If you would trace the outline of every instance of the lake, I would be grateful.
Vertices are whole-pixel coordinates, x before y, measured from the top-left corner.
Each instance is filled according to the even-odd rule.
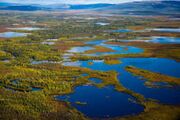
[[[28,35],[28,33],[24,33],[16,32],[2,32],[4,33],[0,33],[0,37],[7,38],[20,37],[24,37]]]
[[[108,65],[103,62],[105,61],[99,61],[97,62],[92,60],[86,61],[77,61],[78,65],[82,67],[91,68],[89,69],[96,70],[105,71],[114,70],[118,72],[119,74],[118,78],[119,78],[120,81],[125,87],[130,89],[134,91],[142,94],[146,97],[149,98],[153,98],[158,100],[164,103],[171,104],[173,104],[180,103],[180,89],[179,87],[175,88],[158,88],[160,89],[154,88],[149,88],[143,85],[145,81],[141,80],[140,77],[134,76],[126,71],[125,68],[125,67],[131,65],[140,68],[156,72],[175,77],[180,78],[180,63],[177,62],[173,60],[162,58],[121,58],[123,59],[119,59],[123,62],[121,64],[115,65]],[[92,65],[87,64],[90,62],[94,62],[93,63]]]
[[[146,98],[151,98],[156,100],[164,104],[180,104],[180,87],[176,86],[166,87],[170,84],[161,82],[155,84],[164,87],[150,87],[145,85],[146,80],[142,80],[142,77],[134,76],[130,73],[125,70],[125,67],[129,65],[159,73],[175,77],[180,78],[180,63],[176,61],[170,59],[162,58],[123,58],[119,59],[122,63],[113,65],[104,64],[104,60],[90,60],[84,61],[68,62],[64,62],[63,65],[68,66],[79,66],[84,68],[88,68],[92,70],[106,71],[113,70],[119,73],[118,78],[119,82],[125,87],[137,93],[141,94]],[[86,85],[82,86],[75,87],[74,93],[60,96],[56,96],[56,99],[70,102],[72,106],[89,117],[96,118],[104,118],[122,116],[137,114],[143,111],[143,107],[140,105],[135,103],[133,98],[130,95],[115,91],[114,87],[110,86],[107,86],[103,88],[98,88],[94,86],[90,85]],[[113,48],[120,53],[119,50],[122,46],[107,45],[104,40],[98,40],[94,41],[86,42],[87,45],[100,45],[108,47]],[[103,82],[99,79],[90,78],[91,81],[98,84]],[[94,64],[89,64],[90,61]],[[110,53],[105,53],[108,54]]]
[[[155,37],[151,37],[147,38],[150,40],[120,40],[118,41],[125,42],[150,42],[154,43],[169,44],[180,44],[180,38],[178,37],[168,37],[154,36]],[[140,37],[139,39],[141,39]]]
[[[120,92],[115,91],[113,87],[112,86],[108,86],[104,88],[99,88],[92,86],[80,86],[76,88],[75,87],[75,91],[73,94],[61,96],[57,96],[56,99],[64,100],[67,101],[71,102],[71,105],[89,117],[98,118],[102,118],[113,117],[131,114],[135,114],[139,113],[143,111],[143,107],[137,104],[130,101],[131,98],[133,100],[134,98],[126,94],[124,94]],[[76,102],[79,102],[86,103],[88,104],[82,105],[76,104]]]

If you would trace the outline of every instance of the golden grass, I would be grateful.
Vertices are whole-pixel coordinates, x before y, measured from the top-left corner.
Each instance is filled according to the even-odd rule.
[[[178,78],[173,77],[165,75],[158,73],[153,72],[146,70],[138,68],[132,66],[128,66],[127,68],[126,66],[126,70],[131,73],[138,76],[141,76],[146,79],[153,82],[166,82],[174,84],[178,84],[179,86],[180,82],[180,79]]]
[[[94,49],[86,51],[85,53],[87,54],[91,54],[99,52],[113,52],[115,51],[111,49],[103,46],[94,46]]]
[[[104,62],[105,64],[112,65],[117,64],[121,64],[121,61],[117,59],[105,59]]]

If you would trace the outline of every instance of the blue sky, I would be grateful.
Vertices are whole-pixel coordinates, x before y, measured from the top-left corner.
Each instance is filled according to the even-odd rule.
[[[137,1],[143,1],[141,0],[0,0],[2,2],[10,2],[17,3],[26,4],[26,3],[30,4],[28,3],[33,4],[58,4],[56,3],[61,4],[85,4],[100,3],[113,3],[113,4],[126,2]]]

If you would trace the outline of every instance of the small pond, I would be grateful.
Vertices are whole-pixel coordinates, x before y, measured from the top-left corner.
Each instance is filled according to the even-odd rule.
[[[52,61],[44,60],[38,61],[35,60],[31,61],[31,63],[32,65],[41,64],[49,63],[53,64],[57,63],[61,63],[61,61]]]
[[[102,80],[98,78],[89,78],[89,80],[95,83],[97,83],[97,84],[102,82]]]
[[[150,40],[118,40],[121,42],[150,42],[154,43],[169,44],[180,44],[180,38],[178,37],[168,37],[154,36],[155,37],[151,37],[147,38]],[[139,39],[141,39],[140,37]]]
[[[16,32],[2,32],[4,33],[0,33],[0,37],[7,38],[20,37],[24,37],[28,35],[28,33],[24,33]]]
[[[178,32],[179,33],[180,32],[180,28],[155,28],[150,30],[161,32]]]
[[[84,46],[82,47],[73,47],[72,49],[68,50],[68,52],[75,53],[82,53],[88,50],[94,49],[93,48],[88,46]]]
[[[98,25],[105,26],[111,24],[109,23],[101,22],[97,22],[96,25]]]
[[[54,45],[55,43],[56,42],[45,41],[43,42],[41,42],[41,44],[48,45]]]
[[[174,37],[151,37],[153,38],[147,41],[148,42],[158,43],[165,44],[176,44],[176,43],[180,44],[180,38]]]
[[[39,30],[43,30],[43,28],[33,27],[22,27],[18,28],[10,28],[8,29],[15,30],[23,30],[30,31]]]
[[[120,29],[116,30],[110,30],[110,32],[118,33],[122,33],[133,32],[133,30],[127,29]]]

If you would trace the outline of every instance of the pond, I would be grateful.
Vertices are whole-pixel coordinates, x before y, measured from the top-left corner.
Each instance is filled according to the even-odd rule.
[[[8,29],[15,30],[24,30],[28,31],[39,30],[43,30],[43,28],[33,27],[22,27],[18,28],[10,28]]]
[[[20,37],[24,37],[28,35],[28,33],[24,33],[16,32],[2,32],[4,33],[0,33],[0,37],[7,38]]]
[[[98,25],[105,26],[111,24],[109,23],[101,22],[97,22],[96,25]]]
[[[106,55],[121,54],[133,54],[142,53],[143,51],[143,49],[137,47],[129,46],[121,46],[117,45],[105,44],[106,40],[94,40],[96,41],[92,41],[86,42],[87,45],[91,45],[92,46],[88,46],[76,47],[72,48],[67,52],[76,53],[82,53],[87,51],[90,50],[94,49],[93,45],[94,46],[101,46],[112,49],[113,50],[115,51],[113,52],[98,52],[91,54],[85,54],[83,55],[94,56]]]
[[[10,63],[10,60],[0,60],[0,62],[9,63]]]
[[[166,37],[156,36],[152,37],[146,38],[150,40],[119,40],[117,41],[124,42],[150,42],[154,43],[169,44],[180,44],[180,38],[178,37]],[[139,39],[141,39],[140,37]]]
[[[95,83],[102,83],[102,80],[98,78],[89,78],[89,80]]]
[[[122,33],[133,32],[133,30],[127,29],[120,29],[116,30],[110,30],[110,32],[118,33]]]
[[[65,53],[64,55],[63,53],[62,59],[63,57],[63,61],[70,62],[71,62],[71,61],[70,57],[74,55],[73,53]]]
[[[43,41],[45,42],[41,42],[41,44],[48,45],[54,45],[55,43],[55,42]]]
[[[88,50],[94,49],[91,47],[87,46],[83,46],[81,47],[73,47],[72,49],[68,50],[68,52],[75,53],[82,53]]]
[[[32,91],[41,91],[42,89],[43,88],[32,87]]]
[[[62,62],[60,61],[56,61],[42,60],[39,61],[33,60],[31,62],[32,65],[43,64],[49,63],[50,64],[60,64]]]
[[[73,62],[69,61],[67,62],[63,62],[62,65],[67,66],[80,66],[81,63],[79,62]]]
[[[88,76],[88,74],[87,73],[83,73],[83,74],[80,75],[82,76]]]
[[[148,42],[158,43],[165,44],[176,44],[176,43],[180,44],[180,38],[174,37],[151,37],[153,38],[147,41]]]
[[[161,32],[178,32],[179,33],[180,32],[180,28],[155,28],[150,30]]]
[[[96,118],[103,118],[120,116],[124,115],[135,114],[139,113],[143,111],[143,107],[130,101],[134,99],[132,97],[126,94],[124,94],[120,92],[115,91],[113,87],[112,86],[108,86],[104,88],[99,88],[92,86],[80,86],[76,88],[74,93],[69,95],[57,96],[56,99],[67,101],[71,102],[71,105],[89,117]],[[77,104],[77,102],[83,103],[87,103],[83,105],[80,104]]]

